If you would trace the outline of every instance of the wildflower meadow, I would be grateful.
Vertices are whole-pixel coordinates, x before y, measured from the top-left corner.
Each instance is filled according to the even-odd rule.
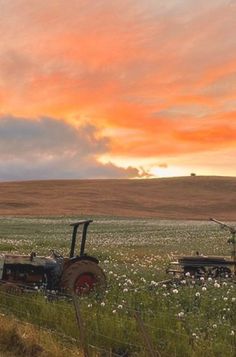
[[[84,328],[85,340],[88,350],[89,356],[148,356],[152,354],[156,356],[220,356],[236,356],[236,285],[234,279],[214,279],[210,277],[196,278],[187,274],[179,279],[172,278],[165,273],[169,263],[176,255],[194,254],[197,249],[201,254],[218,255],[230,255],[230,248],[227,244],[229,232],[221,230],[211,222],[179,221],[169,221],[150,219],[126,219],[106,217],[92,217],[95,221],[89,228],[86,251],[100,260],[100,264],[107,276],[107,288],[102,294],[78,298]],[[34,324],[50,331],[68,344],[81,344],[81,339],[76,322],[73,303],[70,298],[63,297],[54,292],[48,293],[35,287],[35,292],[16,295],[0,289],[0,312],[28,323]],[[33,250],[39,255],[50,255],[50,250],[54,249],[64,256],[68,256],[69,252],[71,232],[69,224],[84,217],[30,218],[11,218],[0,218],[0,253],[30,254]],[[151,352],[147,347],[145,337],[149,339]]]

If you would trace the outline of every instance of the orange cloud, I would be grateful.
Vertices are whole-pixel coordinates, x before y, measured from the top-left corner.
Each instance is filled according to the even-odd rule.
[[[97,0],[95,6],[92,0],[71,1],[70,6],[63,0],[59,2],[35,2],[30,8],[26,0],[7,2],[0,4],[0,10],[3,15],[0,27],[0,32],[4,34],[0,41],[0,92],[1,114],[9,114],[29,118],[43,116],[51,116],[76,125],[86,122],[95,125],[100,135],[108,135],[110,140],[109,151],[110,156],[135,157],[143,158],[196,153],[219,148],[235,148],[236,50],[236,44],[234,39],[236,7],[229,7],[225,1],[191,1],[185,2],[134,1],[130,0],[115,2]]]

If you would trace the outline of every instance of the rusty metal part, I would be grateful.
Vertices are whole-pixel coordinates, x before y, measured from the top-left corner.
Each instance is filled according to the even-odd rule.
[[[208,277],[221,277],[225,278],[232,277],[236,277],[236,241],[235,237],[236,233],[236,229],[224,223],[213,218],[209,220],[213,221],[221,226],[221,228],[229,230],[232,236],[233,237],[227,241],[233,245],[233,249],[231,257],[223,256],[208,256],[200,255],[198,251],[195,256],[185,256],[177,257],[175,261],[171,262],[167,270],[167,273],[171,273],[175,275],[175,276],[180,275],[179,276],[187,274],[192,276],[199,277],[205,276]]]
[[[73,228],[71,244],[69,257],[63,257],[58,253],[53,251],[50,257],[39,256],[34,252],[28,255],[0,255],[0,284],[10,288],[13,286],[17,287],[22,285],[30,287],[43,287],[49,290],[61,291],[62,287],[70,290],[78,294],[84,294],[96,290],[100,290],[106,286],[106,279],[102,270],[98,265],[99,262],[97,258],[89,256],[85,253],[85,247],[88,227],[92,220],[82,220],[75,223],[71,224]],[[75,254],[76,241],[78,230],[82,225],[82,235],[79,255]]]

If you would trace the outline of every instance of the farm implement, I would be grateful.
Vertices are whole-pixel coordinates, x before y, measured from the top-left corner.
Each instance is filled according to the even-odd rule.
[[[0,255],[0,282],[2,286],[7,288],[11,287],[16,289],[27,288],[43,287],[47,290],[68,293],[72,293],[78,295],[87,294],[93,291],[102,291],[106,285],[106,278],[104,273],[100,267],[98,259],[85,253],[85,247],[88,227],[92,220],[82,220],[70,225],[73,227],[71,244],[69,257],[64,257],[53,250],[50,257],[38,256],[34,251],[29,255]],[[78,229],[82,225],[82,236],[79,255],[75,254],[75,251]]]
[[[219,225],[223,229],[229,230],[232,236],[227,242],[233,246],[231,257],[217,256],[207,256],[201,255],[197,251],[195,256],[186,256],[178,257],[176,261],[170,263],[170,267],[167,269],[167,273],[171,273],[175,276],[187,275],[197,277],[210,277],[215,278],[220,277],[225,278],[232,277],[236,277],[236,229],[224,223],[213,218],[209,219]]]

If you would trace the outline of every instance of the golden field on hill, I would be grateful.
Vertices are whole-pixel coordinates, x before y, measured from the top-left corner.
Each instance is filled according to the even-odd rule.
[[[190,219],[205,220],[212,216],[224,220],[236,220],[236,177],[217,177],[190,177],[168,178],[142,180],[127,180],[123,179],[109,180],[58,180],[14,182],[0,182],[0,215],[35,216],[55,216],[66,215],[71,216],[98,215],[132,217],[153,217],[163,219]]]

